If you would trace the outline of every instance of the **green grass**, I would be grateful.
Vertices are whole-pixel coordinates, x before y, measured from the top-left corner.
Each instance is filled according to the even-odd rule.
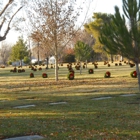
[[[81,74],[75,70],[75,80],[67,80],[67,75],[68,71],[65,64],[63,67],[59,66],[59,81],[55,83],[54,73],[54,69],[45,70],[43,66],[43,70],[34,72],[36,78],[29,78],[29,75],[32,71],[27,67],[23,68],[27,71],[24,73],[10,73],[11,66],[4,69],[0,69],[0,139],[11,137],[37,134],[42,136],[47,140],[129,140],[140,140],[140,95],[138,89],[137,78],[130,78],[130,72],[136,69],[132,68],[125,64],[122,66],[115,66],[111,63],[111,67],[108,67],[101,62],[98,65],[98,69],[94,69],[94,74],[88,74],[88,69],[83,69]],[[34,107],[18,109],[13,107],[27,105],[33,105],[37,105]],[[107,70],[111,72],[111,78],[104,78],[104,74]],[[108,97],[108,96],[113,98],[102,100],[93,100],[94,98],[101,97]],[[67,104],[53,105],[49,104],[55,102],[67,102]],[[48,78],[42,78],[41,75],[44,71],[48,74]],[[136,94],[135,96],[123,97],[122,94]],[[93,64],[88,64],[88,68],[93,68]]]

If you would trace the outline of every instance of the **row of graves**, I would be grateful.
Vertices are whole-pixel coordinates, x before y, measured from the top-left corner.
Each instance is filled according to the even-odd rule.
[[[68,73],[67,77],[69,80],[73,80],[74,78],[75,73],[73,68],[72,65],[74,64],[74,66],[76,70],[80,70],[81,66],[83,69],[87,68],[87,64],[85,61],[82,66],[82,63],[78,62],[78,63],[68,63],[67,65]],[[121,61],[119,63],[115,63],[115,66],[122,66],[123,64],[124,63],[130,65],[130,67],[134,67],[135,65],[135,64],[131,62]],[[13,67],[15,68],[9,71],[11,72],[16,72],[20,73],[25,72],[25,69],[22,69],[19,65],[18,69],[17,67]],[[37,70],[41,71],[42,69],[42,68],[40,64],[38,69],[37,65],[30,65],[29,68],[33,71],[37,71]],[[104,77],[106,78],[110,78],[111,74],[108,70],[106,73],[105,71]],[[95,69],[96,69],[98,68],[98,62],[96,61],[91,63],[93,64]],[[131,77],[137,77],[137,75],[136,71],[130,73]],[[94,69],[93,68],[89,68],[91,69],[88,69],[88,73],[91,74],[95,73],[94,72]],[[113,65],[108,62],[109,61],[104,61],[104,65],[107,65],[109,68],[111,65]],[[45,78],[49,77],[48,76],[47,73],[42,73],[42,77]],[[33,78],[34,77],[34,73],[30,73],[30,78]],[[56,68],[55,67],[52,63],[50,67],[52,70],[52,68]],[[59,70],[59,66],[63,66],[63,63],[61,63],[62,64],[59,64],[58,68]],[[46,65],[41,65],[43,66],[44,66]]]
[[[115,63],[115,66],[122,66],[124,64],[122,63],[129,65],[131,66],[129,67],[134,67],[136,65],[132,62],[124,61],[120,61],[119,63]],[[109,67],[112,65],[108,62],[110,61],[104,61],[104,65],[107,65]],[[112,63],[113,63],[113,62],[112,61]]]

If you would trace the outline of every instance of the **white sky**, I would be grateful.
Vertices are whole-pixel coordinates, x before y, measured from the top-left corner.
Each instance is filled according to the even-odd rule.
[[[123,11],[121,10],[122,8],[122,0],[86,0],[88,1],[92,1],[92,3],[90,5],[90,11],[88,13],[87,19],[92,18],[94,12],[99,12],[103,13],[114,14],[114,7],[117,6],[119,7],[120,11]],[[16,42],[19,35],[17,32],[11,31],[10,31],[7,37],[6,42],[8,42],[12,43],[12,44]],[[87,9],[88,5],[88,4],[85,3],[84,6],[86,7],[83,9]],[[78,2],[82,2],[82,0],[77,0]],[[83,22],[83,20],[81,17],[81,22]],[[83,15],[82,17],[84,17]]]
[[[122,7],[122,0],[94,0],[94,3],[96,3],[95,10],[94,12],[101,12],[106,13],[110,13],[114,14],[114,10],[115,12],[114,7],[117,6],[120,8],[121,11]]]

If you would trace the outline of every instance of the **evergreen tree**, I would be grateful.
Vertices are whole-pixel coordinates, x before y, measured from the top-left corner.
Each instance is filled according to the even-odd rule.
[[[123,4],[123,9],[124,13],[125,14],[121,15],[118,7],[116,5],[115,8],[115,13],[112,17],[112,21],[109,23],[104,25],[99,38],[100,42],[105,45],[105,49],[107,52],[111,52],[122,55],[123,56],[133,61],[136,65],[136,70],[138,75],[139,91],[140,89],[140,75],[139,66],[138,66],[140,62],[140,32],[139,28],[140,12],[140,0],[139,2],[136,0],[122,0]]]
[[[23,61],[24,57],[27,57],[29,53],[27,49],[26,42],[23,42],[25,41],[21,38],[19,38],[19,39],[16,43],[12,48],[11,56],[10,56],[12,61],[16,61],[19,60],[20,62],[21,67],[22,65],[22,59]]]
[[[92,47],[91,47],[87,44],[83,43],[85,42],[79,41],[75,44],[74,50],[76,58],[78,61],[84,61],[88,60],[91,56],[91,52],[93,51]]]
[[[88,33],[92,34],[92,35],[95,39],[95,43],[93,47],[94,51],[97,53],[102,53],[103,51],[103,45],[99,40],[99,38],[98,40],[101,31],[104,24],[109,22],[111,20],[111,16],[109,13],[109,15],[105,13],[94,13],[92,19],[93,17],[93,21],[88,23],[84,25],[85,29]]]

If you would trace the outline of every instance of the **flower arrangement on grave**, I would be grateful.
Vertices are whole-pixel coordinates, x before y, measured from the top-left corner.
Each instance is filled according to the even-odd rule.
[[[80,65],[78,64],[75,66],[76,70],[80,70]]]
[[[25,72],[25,69],[20,70],[23,72]]]
[[[53,64],[51,64],[51,69],[53,69]]]
[[[21,73],[22,72],[21,69],[18,69],[18,73]]]
[[[133,63],[129,63],[130,67],[134,67],[136,65]]]
[[[94,66],[96,70],[98,67],[95,63]]]
[[[42,76],[43,78],[47,78],[49,76],[45,73],[43,73]]]
[[[69,71],[74,69],[70,66],[68,68]]]
[[[120,61],[119,66],[122,66],[122,63]]]
[[[108,70],[104,75],[105,78],[110,78],[111,74]]]
[[[40,71],[43,69],[40,67],[37,69]]]
[[[108,62],[106,61],[104,61],[104,65],[108,64]]]
[[[17,72],[17,68],[15,67],[13,71],[13,72]]]
[[[130,74],[132,78],[137,78],[137,72],[136,71],[132,71]]]
[[[2,65],[1,68],[5,68],[5,65]]]
[[[33,78],[34,76],[34,74],[32,73],[30,73],[30,78]]]
[[[69,80],[73,80],[74,78],[74,72],[69,72],[67,76],[67,77]]]
[[[93,74],[94,70],[93,72],[93,69],[89,69],[88,72],[89,74]]]
[[[85,65],[83,65],[83,69],[85,69]]]
[[[75,73],[73,69],[71,69],[73,68],[69,69],[69,72]]]

